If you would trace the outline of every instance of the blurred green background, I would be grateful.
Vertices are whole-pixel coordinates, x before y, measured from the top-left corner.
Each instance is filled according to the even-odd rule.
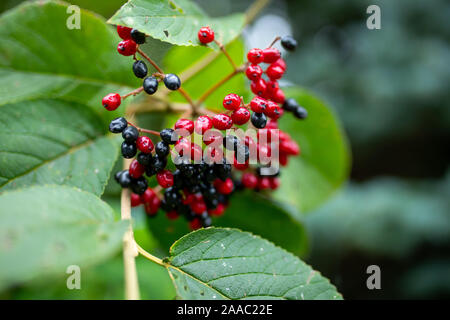
[[[345,188],[323,207],[305,217],[311,245],[306,261],[330,279],[346,299],[419,299],[450,298],[450,172],[448,168],[450,153],[450,29],[446,27],[450,11],[450,3],[444,0],[426,1],[411,0],[383,1],[347,0],[304,1],[294,0],[289,1],[275,0],[244,33],[248,46],[266,46],[276,35],[292,33],[300,42],[296,52],[287,56],[288,67],[287,80],[312,90],[321,96],[335,109],[350,138],[353,157],[351,179]],[[54,284],[38,280],[25,287],[18,287],[1,294],[0,298],[52,298],[121,299],[123,291],[122,261],[120,254],[114,260],[84,271],[81,290],[67,291],[64,279],[55,279]],[[173,299],[175,294],[165,269],[138,259],[142,299]],[[208,13],[218,16],[245,10],[252,2],[245,0],[198,0]],[[74,0],[70,2],[109,18],[125,1],[111,0]],[[381,7],[381,30],[369,30],[366,26],[366,7],[375,3]],[[381,290],[368,290],[366,286],[366,269],[371,263],[381,267]],[[140,213],[136,212],[137,241],[147,248],[155,248],[155,242],[149,236]],[[21,1],[3,0],[0,5],[1,12],[16,5]]]

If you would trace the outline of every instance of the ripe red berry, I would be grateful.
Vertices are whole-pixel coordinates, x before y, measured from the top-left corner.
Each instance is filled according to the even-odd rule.
[[[270,188],[273,190],[276,190],[279,186],[280,185],[280,181],[278,177],[270,177],[269,180],[270,184]]]
[[[258,113],[263,113],[266,107],[268,102],[264,99],[260,97],[256,96],[251,100],[250,105],[251,110]]]
[[[175,129],[183,129],[187,131],[191,134],[194,132],[194,123],[192,120],[186,119],[179,119],[175,124]]]
[[[281,166],[286,166],[288,163],[288,158],[286,153],[280,153],[279,156],[279,162]]]
[[[152,216],[156,215],[156,214],[159,209],[161,202],[161,200],[156,196],[150,200],[150,202],[144,204],[144,206],[145,210],[148,215]]]
[[[259,65],[253,64],[249,66],[248,66],[246,70],[246,75],[249,80],[254,81],[259,79],[260,78],[261,78],[263,72],[262,68]]]
[[[147,203],[151,202],[152,198],[157,196],[153,189],[149,188],[147,188],[145,192],[140,196],[141,198],[141,202],[143,203]]]
[[[267,82],[266,81],[267,87],[266,92],[270,99],[272,97],[279,88],[279,85],[277,81],[275,80],[271,80]]]
[[[261,63],[264,59],[263,54],[263,50],[258,48],[254,48],[250,50],[249,50],[247,54],[247,58],[250,63],[257,64]]]
[[[115,93],[111,93],[107,95],[102,99],[102,104],[108,111],[112,111],[117,109],[120,106],[121,102],[121,97],[119,94]]]
[[[233,123],[238,125],[242,125],[248,122],[250,118],[250,113],[245,107],[241,107],[236,110],[232,112],[231,117],[233,121]]]
[[[188,139],[184,138],[181,138],[175,143],[174,148],[179,155],[189,154],[191,151],[191,143]]]
[[[300,149],[298,145],[295,141],[291,140],[283,140],[285,141],[281,141],[279,146],[280,152],[280,153],[284,153],[288,155],[299,155],[300,151]]]
[[[221,132],[216,130],[209,130],[204,134],[203,139],[203,143],[204,141],[205,145],[208,145],[216,141],[220,141],[220,143],[219,145],[223,144],[222,143],[223,136]]]
[[[277,103],[284,104],[285,100],[285,95],[282,89],[279,89],[271,95],[271,99],[275,102]]]
[[[196,230],[201,228],[202,226],[201,220],[198,218],[197,218],[193,219],[193,220],[189,222],[189,226],[191,230]]]
[[[168,188],[173,186],[174,182],[174,177],[171,171],[167,170],[162,170],[156,174],[156,178],[159,185],[163,188]]]
[[[208,212],[211,216],[222,216],[225,211],[226,207],[223,203],[219,203],[215,209],[209,209]]]
[[[196,163],[200,163],[203,157],[203,150],[201,146],[197,144],[193,143],[191,143],[191,151],[190,149],[191,160],[192,160]]]
[[[272,63],[272,66],[278,66],[282,68],[284,70],[286,70],[287,66],[285,61],[283,61],[285,60],[281,58]]]
[[[244,173],[242,176],[241,181],[244,187],[250,189],[254,189],[258,184],[258,178],[252,173]]]
[[[178,218],[179,216],[178,212],[174,210],[167,212],[166,215],[169,220],[174,220]]]
[[[251,82],[251,91],[256,95],[260,96],[264,96],[266,92],[267,85],[265,80],[261,78],[259,80]]]
[[[283,75],[285,70],[280,67],[281,66],[275,65],[276,66],[270,65],[266,70],[265,72],[270,79],[272,80],[276,80],[280,79]]]
[[[265,189],[269,189],[270,187],[270,181],[268,177],[260,177],[258,180],[258,186],[257,184],[258,189],[262,189],[261,190]]]
[[[225,181],[219,180],[221,179],[217,179],[214,181],[214,185],[217,190],[220,194],[226,195],[230,194],[233,190],[234,188],[234,184],[231,178],[227,178]]]
[[[246,170],[249,166],[249,162],[248,161],[243,163],[239,163],[239,162],[235,157],[234,160],[233,166],[238,170],[242,171]]]
[[[203,44],[206,44],[211,42],[214,41],[214,31],[208,26],[206,27],[202,27],[198,32],[198,37],[199,41]]]
[[[132,28],[130,28],[123,26],[118,25],[117,28],[117,32],[120,38],[122,38],[124,40],[131,39],[131,32]]]
[[[117,51],[121,54],[125,56],[130,56],[135,54],[137,49],[137,44],[132,40],[128,39],[120,42],[117,47]]]
[[[231,117],[225,114],[218,114],[213,117],[213,125],[216,129],[221,130],[226,130],[231,128],[233,124]]]
[[[204,203],[203,199],[198,200],[197,198],[197,200],[191,203],[191,208],[194,213],[198,215],[199,215],[206,211],[207,209],[205,202]]]
[[[130,196],[131,202],[131,206],[134,207],[139,206],[142,202],[141,203],[141,199],[140,195],[133,193],[132,192]]]
[[[271,47],[263,50],[263,62],[266,63],[272,63],[278,60],[281,56],[281,54],[279,50],[275,48]]]
[[[224,98],[223,103],[224,108],[228,110],[236,110],[241,104],[241,98],[236,94],[232,94],[234,93],[230,94],[229,94]]]
[[[139,150],[144,153],[148,154],[152,152],[154,148],[154,145],[152,141],[149,137],[145,136],[139,136],[136,141],[136,145]]]
[[[204,116],[199,116],[195,122],[195,125],[194,125],[196,133],[202,135],[207,131],[211,129],[213,125],[210,117],[203,115]]]
[[[264,112],[264,114],[273,119],[277,119],[280,117],[282,110],[278,105],[278,104],[272,101],[269,101],[267,106]]]
[[[145,171],[145,167],[136,160],[134,160],[130,163],[129,170],[129,174],[132,178],[136,179],[142,176]]]

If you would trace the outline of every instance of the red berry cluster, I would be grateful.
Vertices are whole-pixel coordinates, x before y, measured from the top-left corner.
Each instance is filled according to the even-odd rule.
[[[182,216],[188,220],[192,229],[210,226],[212,222],[211,217],[223,215],[234,192],[245,189],[250,189],[255,191],[274,190],[280,186],[279,167],[287,165],[288,157],[300,154],[299,146],[291,139],[289,135],[278,128],[278,119],[282,116],[284,111],[293,112],[295,116],[303,120],[308,113],[293,99],[286,99],[284,93],[277,83],[286,70],[286,64],[278,50],[271,46],[265,49],[252,49],[247,53],[248,62],[242,67],[236,70],[244,71],[251,83],[250,88],[255,95],[247,105],[241,97],[233,92],[225,96],[222,103],[225,110],[221,113],[206,111],[192,118],[179,118],[172,128],[166,128],[159,132],[140,128],[130,123],[122,116],[110,122],[109,130],[117,134],[121,133],[123,138],[121,150],[124,158],[132,160],[128,169],[116,173],[115,179],[122,187],[131,189],[131,204],[134,208],[142,204],[149,217],[154,217],[161,208],[170,220]],[[145,43],[145,35],[134,29],[118,26],[117,31],[123,41],[119,43],[118,50],[122,55],[134,55],[133,73],[139,78],[144,78],[143,86],[122,97],[115,92],[103,98],[102,104],[108,110],[115,110],[125,98],[143,91],[149,94],[155,94],[159,81],[164,81],[166,87],[172,90],[179,90],[183,94],[179,78],[173,74],[165,74],[152,60],[139,50],[139,44]],[[214,32],[208,27],[202,27],[198,33],[198,41],[205,45],[214,41],[227,56],[225,49],[214,37]],[[148,71],[146,64],[135,57],[137,51],[152,64],[158,72],[146,78]],[[290,37],[284,37],[280,43],[288,50],[295,48],[296,42]],[[239,136],[239,129],[246,124],[254,129],[253,134],[247,132]],[[160,137],[156,145],[144,132]],[[265,70],[260,66],[268,64]]]

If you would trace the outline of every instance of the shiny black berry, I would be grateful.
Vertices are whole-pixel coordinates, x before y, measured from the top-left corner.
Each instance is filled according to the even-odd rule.
[[[299,118],[300,119],[304,119],[306,118],[308,114],[305,108],[304,108],[300,106],[298,106],[294,111],[293,113],[295,117]]]
[[[263,113],[259,113],[253,112],[251,116],[251,122],[255,128],[261,129],[265,127],[267,122],[267,118]]]
[[[289,112],[291,112],[293,111],[299,106],[296,100],[292,98],[287,98],[289,99],[286,99],[282,107],[283,107],[283,109]]]
[[[297,45],[297,41],[291,36],[283,36],[281,40],[281,44],[283,47],[285,49],[289,51],[293,51],[296,49]]]
[[[146,189],[147,189],[148,185],[147,181],[145,177],[141,176],[141,177],[137,179],[133,179],[130,184],[130,187],[133,192],[137,194],[141,194],[145,193]]]
[[[138,44],[142,44],[145,43],[146,39],[146,37],[144,33],[140,32],[136,29],[132,29],[130,33],[132,40]]]
[[[144,79],[143,84],[144,91],[148,94],[152,95],[153,94],[157,91],[158,87],[158,81],[156,77],[151,76]]]
[[[146,167],[146,173],[149,177],[164,169],[166,167],[167,163],[167,159],[159,157],[160,156],[156,155],[152,158],[152,160],[149,166]]]
[[[223,181],[224,181],[230,176],[232,167],[231,168],[231,164],[225,162],[227,161],[224,158],[223,163],[218,163],[214,165],[215,175],[216,173],[217,177]]]
[[[120,184],[122,188],[128,188],[130,185],[132,180],[129,174],[128,170],[123,170],[118,172],[117,172],[114,177],[116,181]]]
[[[143,165],[146,166],[150,165],[152,160],[152,157],[151,153],[144,153],[142,152],[138,154],[137,159],[138,162]]]
[[[133,71],[136,77],[141,78],[143,78],[147,76],[148,70],[146,65],[142,60],[138,60],[134,62],[133,67]]]
[[[123,157],[128,159],[132,158],[136,155],[137,151],[137,148],[135,143],[134,142],[130,142],[124,141],[121,146],[121,152]]]
[[[177,75],[173,74],[166,74],[163,81],[168,90],[176,90],[180,88],[181,86],[181,81],[179,77]]]
[[[201,222],[203,227],[210,227],[212,224],[212,220],[210,216],[209,216],[207,212],[204,212],[200,217]]]
[[[168,144],[174,144],[177,140],[176,134],[175,136],[174,134],[174,130],[169,128],[165,128],[167,129],[163,129],[160,133],[160,136],[163,141]]]
[[[168,144],[162,141],[161,141],[156,144],[155,149],[156,154],[160,157],[163,158],[167,157],[170,152],[170,148]]]
[[[128,126],[122,131],[122,135],[123,139],[127,142],[135,142],[139,136],[139,133],[137,129],[133,126]]]
[[[128,125],[127,121],[124,117],[120,117],[111,121],[109,127],[109,131],[113,133],[119,133],[123,131]]]

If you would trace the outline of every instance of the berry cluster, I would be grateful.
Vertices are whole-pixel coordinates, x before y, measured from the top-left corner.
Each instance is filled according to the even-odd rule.
[[[307,117],[307,111],[291,98],[286,99],[278,83],[287,68],[280,52],[272,46],[278,39],[286,50],[294,50],[297,42],[290,36],[276,39],[272,45],[265,49],[251,49],[247,55],[248,62],[239,68],[235,68],[235,73],[244,71],[251,83],[250,88],[255,95],[247,105],[239,95],[232,93],[225,96],[222,103],[225,110],[221,114],[209,111],[199,112],[186,93],[182,90],[180,80],[175,74],[166,74],[147,56],[139,49],[139,45],[145,43],[145,35],[134,29],[118,26],[117,31],[123,41],[119,43],[118,49],[119,53],[134,57],[133,71],[136,77],[144,79],[143,86],[124,96],[114,93],[107,95],[101,103],[108,110],[115,110],[123,99],[143,91],[153,95],[157,90],[159,81],[163,81],[169,90],[179,90],[191,104],[194,118],[184,117],[177,120],[173,128],[166,128],[159,132],[140,128],[120,117],[110,122],[109,130],[113,133],[122,135],[123,139],[121,150],[123,157],[132,160],[128,169],[115,173],[115,179],[122,187],[131,189],[131,206],[143,205],[148,217],[154,217],[161,208],[170,220],[182,216],[188,221],[192,229],[211,226],[211,217],[222,215],[229,204],[230,198],[234,192],[245,189],[257,191],[274,190],[280,186],[279,166],[286,166],[289,156],[299,155],[300,151],[299,147],[289,135],[278,128],[278,120],[285,112],[292,112],[299,120]],[[234,66],[224,47],[215,38],[214,32],[208,27],[202,27],[198,33],[198,39],[201,44],[216,43]],[[147,65],[142,61],[136,59],[136,51],[153,65],[157,72],[148,77]],[[253,135],[247,132],[240,134],[240,127],[247,124],[247,128],[254,129]],[[156,145],[146,134],[151,134],[158,137]],[[266,69],[261,68],[266,63]]]

